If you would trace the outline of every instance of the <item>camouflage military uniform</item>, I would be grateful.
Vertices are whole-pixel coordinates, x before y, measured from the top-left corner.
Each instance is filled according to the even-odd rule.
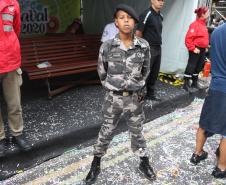
[[[150,51],[148,43],[144,40],[140,38],[134,37],[132,46],[126,49],[120,40],[118,35],[113,39],[102,44],[99,55],[98,64],[98,73],[102,84],[107,91],[106,93],[102,111],[103,111],[103,115],[104,121],[102,126],[96,143],[94,146],[94,156],[102,157],[105,154],[109,144],[112,139],[114,131],[118,123],[121,116],[126,116],[128,128],[131,135],[131,149],[140,156],[147,156],[148,154],[146,147],[146,142],[142,134],[142,126],[144,121],[143,102],[140,98],[144,96],[143,91],[146,79],[149,73],[150,65]]]

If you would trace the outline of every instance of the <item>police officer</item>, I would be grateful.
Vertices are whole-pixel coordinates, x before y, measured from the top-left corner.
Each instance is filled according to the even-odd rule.
[[[0,82],[2,86],[4,98],[6,102],[7,106],[8,116],[8,121],[9,125],[14,141],[18,144],[21,149],[25,150],[29,150],[31,146],[28,143],[22,134],[23,130],[23,125],[22,112],[20,98],[20,87],[22,83],[22,78],[21,76],[22,72],[20,68],[21,62],[20,46],[18,38],[20,33],[20,10],[18,2],[15,0],[0,0],[0,62]],[[2,116],[0,113],[0,157],[5,156],[5,137],[4,126]]]
[[[162,30],[162,25],[163,17],[160,11],[162,9],[164,2],[164,0],[151,0],[151,7],[146,10],[140,15],[140,19],[137,28],[136,34],[138,37],[142,37],[147,40],[150,46],[151,58],[150,70],[150,74],[147,80],[147,93],[146,97],[151,100],[160,101],[160,99],[156,96],[155,91],[155,84],[158,77],[158,75],[160,68],[161,58]]]
[[[146,142],[142,134],[142,127],[144,120],[143,104],[144,88],[146,79],[149,73],[150,65],[150,51],[148,43],[143,39],[134,36],[133,32],[135,24],[138,20],[138,17],[134,9],[124,4],[120,4],[116,8],[114,16],[116,25],[119,29],[119,34],[116,35],[114,39],[109,40],[103,43],[100,49],[98,64],[98,73],[103,87],[107,90],[103,106],[103,115],[104,121],[99,133],[98,139],[94,147],[94,158],[91,165],[91,168],[85,180],[86,184],[91,184],[95,182],[100,172],[100,163],[101,159],[105,154],[109,145],[121,116],[125,116],[128,118],[127,123],[131,137],[131,147],[134,153],[138,154],[141,160],[139,170],[150,180],[154,180],[156,176],[152,168],[149,164],[148,152],[147,149]]]

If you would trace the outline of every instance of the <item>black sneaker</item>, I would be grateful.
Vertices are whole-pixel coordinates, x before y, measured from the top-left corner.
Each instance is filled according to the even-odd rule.
[[[3,140],[0,140],[0,157],[4,157],[5,155],[5,149],[6,143],[5,139],[1,139]]]
[[[216,166],[212,173],[212,175],[216,178],[226,178],[226,169],[223,171]]]
[[[200,156],[194,153],[193,154],[190,160],[190,162],[196,165],[201,162],[201,161],[206,159],[208,157],[208,153],[204,151],[202,151],[202,154]]]

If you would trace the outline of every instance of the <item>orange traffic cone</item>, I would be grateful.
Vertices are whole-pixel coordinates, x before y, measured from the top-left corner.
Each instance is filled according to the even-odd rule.
[[[203,77],[208,77],[211,69],[211,63],[209,59],[207,57],[206,60],[203,71]]]

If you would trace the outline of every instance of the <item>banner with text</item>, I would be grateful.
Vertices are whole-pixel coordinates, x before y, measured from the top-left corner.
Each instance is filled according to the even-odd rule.
[[[80,0],[19,0],[20,5],[21,9],[21,30],[22,36],[37,35],[43,35],[49,33],[64,33],[71,29],[74,23],[80,16]]]

